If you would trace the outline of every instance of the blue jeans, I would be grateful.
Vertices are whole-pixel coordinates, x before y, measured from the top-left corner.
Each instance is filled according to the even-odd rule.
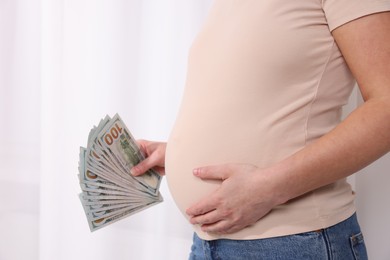
[[[355,214],[342,222],[331,227],[316,231],[279,237],[262,239],[248,240],[234,240],[224,239],[208,241],[200,239],[195,233],[189,259],[192,260],[237,260],[241,259],[246,260],[259,259],[271,260],[275,259],[282,260],[301,260],[305,259],[322,260],[337,260],[368,259],[363,237]]]

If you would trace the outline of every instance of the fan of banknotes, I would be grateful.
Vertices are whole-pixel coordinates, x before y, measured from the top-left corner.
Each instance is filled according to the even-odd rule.
[[[80,147],[79,172],[79,179],[82,192],[79,196],[86,215],[91,232],[101,228],[133,214],[163,201],[159,188],[162,178],[157,172],[152,169],[139,177],[135,177],[130,174],[130,169],[135,165],[145,158],[142,152],[139,148],[130,132],[117,113],[112,119],[108,116],[101,120],[99,124],[91,129],[88,138],[87,148]]]

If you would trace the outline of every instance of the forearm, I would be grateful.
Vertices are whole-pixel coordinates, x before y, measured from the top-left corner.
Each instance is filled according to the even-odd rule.
[[[333,130],[305,148],[274,166],[270,170],[275,180],[279,185],[278,202],[284,202],[310,191],[334,182],[350,175],[363,168],[385,154],[390,151],[390,97],[382,97],[369,100],[356,110]]]

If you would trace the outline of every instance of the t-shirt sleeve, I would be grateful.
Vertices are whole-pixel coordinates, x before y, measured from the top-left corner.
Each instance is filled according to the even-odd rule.
[[[348,22],[353,20],[370,14],[387,11],[390,11],[390,0],[323,0],[323,9],[325,13],[326,18],[328,22],[328,25],[331,31],[340,26]]]

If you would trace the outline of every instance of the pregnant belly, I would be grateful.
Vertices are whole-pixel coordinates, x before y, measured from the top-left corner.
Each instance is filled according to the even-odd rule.
[[[174,200],[180,211],[188,218],[185,212],[185,210],[203,198],[207,197],[211,193],[220,185],[220,181],[206,180],[202,180],[192,175],[192,172],[194,168],[211,164],[215,164],[210,158],[205,159],[205,153],[197,153],[195,149],[189,149],[188,146],[184,146],[172,139],[168,142],[167,146],[165,168],[166,166],[166,177],[169,189]]]
[[[272,150],[260,140],[268,140],[260,138],[256,127],[251,124],[245,123],[230,125],[228,121],[223,124],[223,120],[203,122],[206,117],[200,117],[191,116],[191,122],[181,120],[179,125],[177,123],[172,132],[167,145],[165,166],[166,170],[166,177],[169,189],[179,209],[185,214],[186,209],[203,198],[205,198],[218,188],[221,183],[219,180],[203,180],[193,175],[193,169],[199,167],[213,165],[218,165],[228,163],[244,163],[253,164],[261,167],[272,160],[262,152]],[[275,155],[272,151],[270,154]]]

